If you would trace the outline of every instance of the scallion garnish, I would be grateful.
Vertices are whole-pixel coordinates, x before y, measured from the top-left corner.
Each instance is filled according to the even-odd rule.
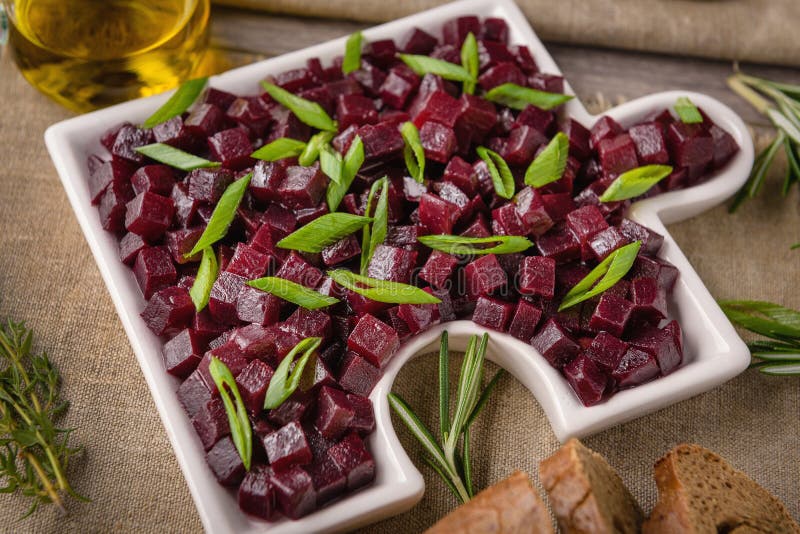
[[[343,159],[341,155],[329,145],[325,145],[321,147],[319,155],[320,163],[320,168],[323,173],[331,179],[332,183],[340,184],[342,180],[343,164]]]
[[[203,249],[201,261],[196,276],[189,293],[197,312],[202,311],[209,302],[211,290],[218,274],[218,265],[215,253],[212,247],[209,246]]]
[[[361,68],[362,33],[358,31],[349,36],[347,40],[346,39],[345,51],[342,64],[342,71],[344,74],[348,74]]]
[[[279,241],[277,247],[311,253],[319,253],[326,247],[359,230],[372,221],[373,218],[345,213],[327,213],[313,220],[293,232]]]
[[[413,285],[376,279],[360,275],[344,269],[328,270],[328,275],[338,284],[343,287],[376,302],[400,304],[438,304],[442,300]]]
[[[207,160],[163,143],[155,143],[134,148],[135,151],[159,162],[181,170],[188,171],[194,170],[200,168],[207,168],[220,167],[220,163]]]
[[[550,110],[559,106],[572,99],[574,96],[558,93],[552,93],[526,87],[511,83],[506,83],[495,87],[488,91],[485,96],[486,99],[506,106],[514,109],[521,110],[529,105],[533,105],[544,110]]]
[[[261,81],[262,85],[271,98],[288,109],[302,122],[312,127],[320,130],[337,131],[338,127],[336,123],[318,103],[299,97],[269,82]]]
[[[379,195],[376,203],[373,220],[369,227],[364,227],[362,243],[361,266],[361,273],[366,274],[371,259],[376,249],[384,240],[388,231],[388,179],[383,177],[372,184],[368,197],[365,211],[365,215],[369,216],[375,195]]]
[[[275,140],[263,146],[251,154],[251,158],[267,161],[277,161],[282,159],[300,156],[305,150],[307,145],[306,143],[295,139],[282,137]]]
[[[514,178],[505,160],[497,153],[487,148],[481,146],[476,149],[477,154],[487,165],[497,195],[503,198],[510,199],[514,196],[515,190],[515,183]]]
[[[617,249],[591,271],[567,293],[558,309],[558,312],[601,294],[612,287],[628,273],[636,258],[641,245],[641,241],[636,241]]]
[[[310,337],[302,340],[286,355],[276,369],[269,383],[265,398],[264,409],[277,409],[298,388],[304,370],[310,359],[323,340],[318,337]],[[296,356],[302,353],[291,372],[289,370]]]
[[[534,244],[525,237],[514,236],[469,237],[453,235],[427,235],[418,237],[418,241],[427,247],[453,255],[470,255],[507,254],[521,252],[529,249]]]
[[[184,112],[189,109],[206,86],[208,79],[207,77],[202,77],[184,82],[163,105],[147,119],[143,123],[143,128],[151,128],[182,114]]]
[[[207,225],[205,229],[197,242],[190,252],[183,256],[187,258],[196,254],[206,248],[211,246],[225,236],[236,214],[239,205],[249,185],[253,173],[250,173],[230,184],[223,193],[214,209]]]
[[[335,212],[349,189],[354,179],[364,162],[365,156],[363,143],[359,136],[356,136],[351,143],[349,148],[343,158],[341,166],[341,178],[339,182],[332,181],[329,185],[326,194],[326,198],[330,212]]]
[[[335,132],[329,131],[321,131],[311,137],[298,159],[299,164],[303,166],[311,166],[320,156],[321,149],[331,141],[335,135]]]
[[[406,122],[401,125],[400,130],[401,135],[404,141],[404,157],[407,168],[412,178],[421,184],[424,180],[425,168],[425,153],[422,145],[417,127],[411,122]]]
[[[688,97],[683,96],[678,98],[674,106],[674,108],[680,119],[684,123],[691,124],[703,123],[703,118],[697,107],[692,103]]]
[[[209,365],[209,371],[222,399],[227,415],[232,439],[246,470],[250,469],[252,454],[252,429],[245,405],[239,392],[237,384],[229,368],[220,360],[212,355]]]
[[[475,90],[476,82],[479,71],[479,55],[477,42],[473,33],[469,32],[464,41],[461,48],[461,60],[463,68],[469,73],[472,79],[463,83],[463,92],[467,94],[473,94]]]
[[[249,281],[248,280],[247,285],[268,293],[306,309],[312,310],[327,307],[338,303],[339,299],[330,296],[324,295],[314,290],[286,279],[275,277],[265,277]]]
[[[599,198],[601,202],[610,202],[626,200],[637,197],[645,193],[657,183],[671,174],[673,170],[672,166],[664,165],[647,165],[624,172],[613,181]]]
[[[526,171],[524,179],[526,185],[538,188],[558,180],[562,177],[566,167],[569,149],[569,138],[562,132],[558,132],[548,144],[531,163]]]
[[[447,61],[423,55],[402,54],[398,54],[398,57],[419,76],[423,76],[426,74],[434,74],[439,76],[443,79],[460,82],[474,82],[475,78],[463,67]]]

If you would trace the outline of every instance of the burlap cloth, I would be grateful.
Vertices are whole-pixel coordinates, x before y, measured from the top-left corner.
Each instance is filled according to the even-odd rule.
[[[795,37],[800,20],[800,3],[796,0],[515,0],[542,40],[579,44],[766,63],[800,65],[800,41]],[[387,21],[445,3],[449,0],[408,0],[392,1],[356,0],[212,0],[216,3],[295,15],[345,19],[369,22]]]
[[[0,64],[0,289],[0,316],[24,320],[37,331],[36,347],[46,349],[63,372],[65,396],[73,402],[64,425],[78,427],[73,440],[86,446],[85,455],[69,466],[69,474],[76,488],[93,499],[91,504],[72,504],[70,516],[60,519],[54,509],[43,509],[30,519],[17,520],[28,505],[18,496],[0,496],[0,532],[195,532],[201,530],[199,519],[144,380],[42,141],[45,127],[69,114],[28,87],[14,67],[5,51]],[[798,485],[800,478],[800,381],[795,378],[766,378],[752,371],[710,392],[587,439],[587,444],[608,457],[647,511],[656,499],[650,466],[657,457],[679,441],[695,441],[717,451],[783,499],[794,516],[799,518]],[[787,248],[800,237],[797,187],[787,201],[776,201],[779,179],[772,179],[762,197],[730,217],[723,207],[669,228],[713,294],[725,298],[763,298],[799,308],[800,253]],[[482,488],[519,468],[536,475],[537,462],[559,446],[535,399],[513,378],[505,378],[473,435],[475,484]],[[410,512],[370,528],[371,532],[417,532],[453,508],[455,501],[429,469],[422,469],[429,487],[422,501]],[[435,413],[435,358],[422,357],[407,365],[395,386],[430,421]],[[399,426],[401,439],[413,458],[418,458],[421,450]]]

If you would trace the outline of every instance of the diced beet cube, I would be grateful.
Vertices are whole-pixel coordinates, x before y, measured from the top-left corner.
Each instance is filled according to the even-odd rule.
[[[317,164],[309,167],[291,166],[287,168],[285,178],[278,189],[278,193],[281,199],[281,203],[293,209],[309,208],[317,206],[325,193],[328,180],[320,170]]]
[[[313,289],[317,287],[324,276],[321,271],[307,262],[296,252],[292,252],[274,276],[286,279]]]
[[[228,367],[235,378],[248,364],[248,360],[241,356],[237,349],[229,341],[218,348],[208,350],[202,359],[196,371],[204,382],[209,390],[214,394],[218,394],[218,389],[211,375],[210,366],[212,356],[217,358]]]
[[[673,265],[665,260],[639,255],[627,275],[628,279],[643,278],[655,278],[663,289],[668,292],[671,292],[678,277],[679,273],[678,269]]]
[[[176,116],[153,127],[152,130],[155,142],[166,144],[190,152],[197,149],[202,140],[201,136],[196,135],[196,130],[187,127],[182,116]]]
[[[223,402],[221,398],[217,397],[207,402],[192,419],[192,424],[200,439],[206,452],[210,449],[222,438],[230,434],[230,428],[227,413]]]
[[[419,277],[433,286],[439,288],[443,288],[451,277],[459,261],[456,257],[450,255],[435,249],[430,255],[419,273]]]
[[[512,128],[501,152],[501,156],[511,165],[525,165],[531,162],[536,151],[542,145],[547,142],[547,137],[535,128],[523,125]]]
[[[366,160],[385,160],[390,159],[398,155],[402,152],[404,146],[404,142],[396,124],[385,122],[381,122],[377,124],[369,124],[362,126],[357,130],[357,134],[361,139],[364,145],[365,157]]]
[[[390,70],[388,75],[382,84],[379,90],[379,94],[384,103],[395,109],[403,110],[411,94],[416,90],[419,85],[420,79],[414,72],[409,69],[400,67],[395,67]]]
[[[267,132],[268,128],[275,117],[263,100],[257,97],[243,97],[241,98],[236,98],[226,110],[225,114],[229,121],[233,121],[241,127],[246,129],[256,137],[263,137]],[[286,125],[285,121],[288,116],[291,115],[288,111],[281,108],[284,123],[280,125],[276,125],[272,128],[273,134],[278,127]],[[286,136],[283,131],[280,136]]]
[[[250,280],[264,276],[270,263],[269,257],[251,246],[243,243],[239,243],[233,256],[225,270],[231,273],[236,274]]]
[[[451,234],[454,225],[459,215],[460,210],[458,206],[426,192],[420,197],[419,208],[419,215],[421,224],[432,234]]]
[[[488,91],[497,86],[508,83],[512,83],[518,85],[527,85],[525,76],[515,63],[511,62],[501,62],[491,67],[481,74],[478,79],[479,83],[484,90]]]
[[[527,81],[528,87],[535,89],[552,93],[564,93],[564,80],[562,76],[537,72],[528,77]]]
[[[601,141],[607,139],[612,138],[623,132],[623,128],[613,119],[607,116],[603,116],[591,127],[590,140],[590,146],[592,149],[596,149]]]
[[[251,324],[232,330],[226,345],[231,347],[236,354],[249,359],[258,358],[262,359],[269,358],[277,349],[277,336],[274,329],[264,327],[258,324]]]
[[[323,386],[318,393],[317,404],[317,416],[315,421],[315,425],[324,437],[331,439],[336,439],[346,431],[355,414],[353,407],[346,395],[343,391],[327,386]]]
[[[460,107],[459,101],[441,89],[426,93],[422,93],[420,88],[420,93],[412,103],[408,110],[412,118],[415,125],[420,128],[427,122],[435,122],[448,127],[452,128],[455,124]]]
[[[212,159],[221,162],[224,167],[236,170],[240,170],[253,164],[253,159],[249,157],[253,151],[253,147],[248,135],[242,128],[237,127],[218,132],[207,139]]]
[[[556,193],[541,195],[541,201],[547,213],[553,221],[563,221],[569,213],[577,209],[578,207],[572,198],[571,193]]]
[[[297,224],[295,216],[288,210],[277,204],[271,204],[264,213],[264,223],[287,234],[291,232],[295,229]]]
[[[284,71],[274,76],[274,83],[284,89],[290,92],[296,92],[302,89],[311,87],[314,83],[312,72],[306,68],[297,68]]]
[[[195,314],[192,324],[192,329],[207,342],[219,336],[228,329],[227,325],[220,324],[213,320],[207,308]]]
[[[442,27],[443,42],[457,47],[461,47],[464,40],[470,32],[477,37],[481,34],[481,25],[478,16],[463,16],[446,21]]]
[[[477,191],[477,185],[475,178],[472,174],[472,166],[459,156],[454,156],[448,163],[442,177],[442,181],[451,183],[457,187],[467,195],[472,196],[476,195]]]
[[[280,201],[280,196],[278,192],[278,188],[285,178],[286,174],[286,167],[281,161],[277,162],[257,161],[253,169],[250,183],[249,190],[255,199],[261,202],[276,201]]]
[[[249,412],[253,415],[257,415],[263,410],[264,400],[269,383],[273,375],[273,370],[270,366],[257,359],[253,359],[248,365],[236,378],[236,382],[243,401]]]
[[[195,370],[201,359],[206,347],[204,339],[196,331],[187,328],[165,343],[162,350],[162,355],[167,372],[173,375],[181,378],[185,378]]]
[[[338,96],[336,114],[341,129],[344,129],[353,124],[356,125],[373,124],[378,121],[378,114],[372,100],[366,96],[355,94]]]
[[[135,169],[135,165],[126,160],[119,158],[113,158],[109,161],[103,161],[97,155],[93,155],[88,158],[87,164],[89,168],[89,176],[88,183],[91,201],[93,205],[99,204],[102,197],[112,183],[116,183],[118,187],[129,189],[126,185]]]
[[[484,70],[501,62],[514,62],[515,58],[504,44],[487,40],[479,40],[478,44],[479,70]]]
[[[579,241],[573,233],[564,227],[558,225],[536,239],[536,244],[542,256],[553,258],[558,264],[581,258],[581,247]]]
[[[440,163],[446,163],[455,151],[457,146],[456,136],[452,129],[436,122],[428,121],[423,124],[419,131],[420,140],[425,152],[426,158]]]
[[[347,478],[347,488],[352,491],[369,483],[375,478],[375,464],[373,459],[362,440],[356,433],[352,432],[328,450],[328,457],[340,468]]]
[[[508,281],[507,275],[499,263],[495,254],[487,254],[469,263],[464,270],[466,286],[466,293],[472,300],[476,300],[481,295],[489,294],[494,291],[504,286]]]
[[[395,247],[384,245],[379,245],[375,250],[367,269],[367,276],[381,280],[385,280],[404,283],[409,283],[411,279],[411,274],[416,264],[417,252]]]
[[[201,168],[191,171],[186,177],[185,182],[188,186],[188,195],[193,199],[212,204],[216,204],[228,186],[233,180],[233,175],[230,170],[221,168]]]
[[[365,48],[365,55],[368,55],[374,63],[384,68],[388,67],[394,59],[397,51],[394,41],[391,39],[383,39],[370,42]]]
[[[563,369],[566,378],[573,390],[582,402],[584,406],[592,406],[600,401],[605,390],[608,382],[607,378],[592,360],[585,355],[581,354],[568,364]]]
[[[187,131],[197,137],[208,137],[223,129],[225,125],[225,116],[223,111],[218,106],[208,103],[204,103],[195,107],[184,121],[184,125]]]
[[[161,237],[172,222],[174,211],[174,205],[171,199],[148,191],[139,194],[126,204],[125,226],[128,231],[139,235],[149,240],[156,240]]]
[[[601,165],[606,175],[614,177],[638,166],[638,162],[635,145],[629,134],[621,134],[615,137],[604,139],[597,144],[597,150]]]
[[[165,232],[164,244],[169,251],[175,263],[181,265],[186,263],[199,261],[202,257],[202,253],[198,253],[193,256],[187,257],[184,255],[189,253],[201,236],[206,227],[196,227]]]
[[[336,442],[335,440],[329,439],[323,436],[317,428],[312,424],[305,424],[304,429],[306,434],[306,438],[312,451],[313,460],[312,464],[317,464],[327,459],[327,452]]]
[[[630,290],[631,300],[634,304],[633,313],[634,316],[647,322],[655,324],[666,317],[667,313],[666,291],[659,285],[657,280],[652,278],[637,278],[632,280]]]
[[[624,218],[619,225],[619,231],[629,242],[640,241],[641,243],[640,253],[652,256],[656,256],[662,245],[664,240],[663,236],[646,227],[635,222],[629,219]]]
[[[386,78],[386,74],[378,67],[374,65],[367,59],[363,58],[361,62],[361,68],[349,74],[348,76],[358,81],[366,94],[371,97],[378,97],[380,89]]]
[[[701,124],[687,124],[679,121],[671,124],[667,129],[667,142],[672,160],[680,167],[694,167],[703,168],[714,160],[714,142],[712,137]]]
[[[543,203],[542,196],[539,192],[529,186],[520,191],[516,196],[516,212],[528,233],[538,237],[547,232],[553,225],[553,221],[547,211]]]
[[[492,210],[492,228],[495,235],[515,235],[519,236],[528,234],[527,229],[517,213],[516,208],[513,204],[509,203]]]
[[[539,295],[545,298],[553,298],[555,290],[555,277],[556,263],[554,259],[541,256],[529,256],[524,258],[519,271],[519,288],[520,293],[532,295]]]
[[[580,348],[578,344],[574,342],[566,332],[552,317],[543,326],[535,336],[531,340],[532,345],[554,368],[561,368],[574,358]]]
[[[252,287],[244,285],[237,296],[236,307],[237,318],[242,322],[258,324],[264,326],[268,326],[275,323],[279,320],[280,310],[282,300],[275,296]]]
[[[509,30],[506,22],[503,18],[489,17],[484,20],[480,37],[486,40],[493,41],[504,44],[508,42]]]
[[[339,496],[345,491],[347,484],[347,479],[338,466],[330,459],[326,457],[324,459],[315,462],[306,469],[311,476],[316,493],[316,502],[317,506],[321,506]]]
[[[421,54],[428,55],[437,44],[437,39],[420,28],[414,27],[398,40],[398,49],[406,53],[413,54]]]
[[[350,402],[354,412],[354,416],[349,425],[350,429],[357,432],[363,436],[371,433],[375,428],[375,421],[372,403],[367,397],[355,394],[348,393],[347,398]]]
[[[571,118],[568,123],[563,126],[562,131],[568,136],[569,142],[569,153],[580,160],[584,160],[589,158],[591,154],[590,143],[590,131],[586,129],[583,125]],[[523,113],[528,109],[539,109],[529,105]],[[552,117],[552,113],[547,115]],[[539,113],[545,113],[541,111]]]
[[[268,417],[271,422],[277,425],[283,426],[295,421],[299,421],[304,420],[311,411],[313,405],[314,399],[311,395],[305,392],[297,392],[285,401],[277,408],[270,411]]]
[[[542,311],[522,298],[518,303],[507,332],[514,337],[528,343],[531,341],[542,315]]]
[[[348,351],[342,362],[339,377],[339,384],[347,391],[364,396],[368,396],[380,378],[381,374],[381,370],[354,352]]]
[[[324,310],[308,310],[299,306],[283,324],[280,328],[286,332],[292,333],[303,339],[309,337],[320,337],[324,339],[330,338],[332,327],[330,317]]]
[[[123,122],[107,130],[101,135],[100,140],[101,144],[110,152],[112,149],[116,138],[119,132],[123,127],[132,125],[130,122]]]
[[[609,227],[594,235],[589,241],[587,246],[593,258],[598,261],[602,261],[613,252],[617,249],[628,243],[627,239],[614,227]]]
[[[312,462],[312,453],[307,441],[304,430],[298,421],[292,421],[274,432],[264,437],[263,442],[265,450],[271,466],[274,470],[281,471],[295,465],[304,465]]]
[[[211,87],[209,87],[205,92],[204,103],[216,105],[218,107],[225,110],[236,98],[236,96],[228,92]]]
[[[633,305],[630,301],[612,294],[603,294],[590,320],[589,327],[596,331],[606,331],[618,337],[622,335],[629,320],[633,309]]]
[[[534,74],[538,71],[538,67],[528,47],[523,45],[517,45],[509,47],[509,50],[514,57],[516,64],[527,74]]]
[[[474,95],[462,94],[458,102],[459,106],[457,112],[454,129],[457,137],[460,151],[467,152],[471,145],[481,143],[487,134],[497,123],[498,116],[494,103]]]
[[[175,179],[174,174],[171,168],[165,165],[148,165],[138,169],[131,177],[131,184],[135,193],[138,194],[148,191],[163,196],[169,196],[175,183]]]
[[[604,372],[609,373],[616,369],[628,348],[628,344],[607,332],[600,332],[592,341],[586,351],[586,356],[593,360]]]
[[[667,164],[669,161],[669,155],[667,149],[662,126],[659,123],[653,122],[636,125],[630,128],[628,132],[635,145],[637,155],[640,163],[644,165],[655,164]]]
[[[317,497],[311,476],[307,471],[297,465],[283,471],[273,471],[271,481],[275,490],[278,503],[282,512],[291,519],[297,519],[315,511]]]
[[[399,341],[397,333],[393,328],[369,314],[365,314],[359,320],[354,329],[350,334],[347,341],[348,348],[364,358],[375,366],[381,368],[385,366],[394,354],[399,346]]]
[[[303,226],[329,212],[328,206],[323,202],[315,207],[296,210],[294,211],[298,226]]]
[[[249,514],[267,520],[272,519],[276,511],[276,491],[271,479],[273,472],[270,467],[263,465],[256,465],[245,475],[243,481],[239,487],[237,497],[239,508]]]
[[[230,436],[226,436],[218,441],[206,455],[206,461],[220,484],[224,486],[237,486],[241,481],[245,474],[245,468],[241,458]]]
[[[140,164],[145,160],[144,156],[136,151],[135,148],[149,144],[153,142],[153,134],[151,130],[147,129],[142,129],[132,125],[126,124],[119,129],[114,140],[114,144],[110,150],[112,156],[120,157],[135,163]]]
[[[612,373],[612,377],[615,381],[618,387],[623,388],[639,385],[656,377],[659,373],[659,367],[655,357],[648,353],[634,347],[630,347],[625,353],[617,366]]]
[[[357,238],[353,235],[350,235],[325,248],[322,252],[322,259],[326,266],[333,266],[347,261],[361,254],[361,248]]]
[[[190,418],[195,416],[212,397],[212,393],[206,384],[200,372],[196,370],[180,385],[177,391],[178,399]]]
[[[219,273],[217,280],[213,283],[208,306],[212,317],[217,321],[224,324],[235,324],[238,322],[237,311],[237,302],[238,296],[247,279],[239,275],[224,271]]]
[[[129,266],[133,264],[139,252],[149,247],[148,243],[139,235],[132,233],[128,233],[119,241],[119,257],[121,262]]]
[[[500,331],[506,331],[516,307],[516,304],[481,295],[483,296],[478,297],[472,319],[475,323],[485,327]]]
[[[192,222],[195,218],[198,212],[200,201],[192,198],[188,195],[188,189],[186,185],[182,183],[178,183],[173,188],[170,196],[175,207],[175,220],[181,226],[186,227],[190,226]]]
[[[357,315],[366,314],[378,314],[390,306],[388,304],[375,301],[370,299],[350,290],[346,290],[344,296],[350,309]]]
[[[710,127],[709,132],[713,141],[713,165],[716,170],[725,165],[739,150],[739,146],[731,135],[725,130],[715,124]]]
[[[608,228],[608,224],[600,211],[597,207],[589,205],[590,206],[584,206],[568,214],[566,218],[567,226],[571,232],[575,235],[582,247],[588,246],[588,241],[596,234],[604,229]]]
[[[133,269],[135,277],[145,299],[149,299],[154,293],[175,283],[177,279],[177,272],[171,258],[170,254],[162,247],[150,247],[140,251],[136,258]]]
[[[402,304],[398,306],[398,316],[407,326],[411,334],[417,333],[427,329],[432,326],[439,323],[440,319],[439,306],[436,304]],[[431,291],[426,289],[429,293]]]
[[[632,346],[653,356],[657,362],[662,374],[666,375],[679,366],[682,360],[682,348],[680,342],[679,336],[676,338],[674,327],[659,329],[655,327],[649,327],[637,331],[635,335],[629,342]]]

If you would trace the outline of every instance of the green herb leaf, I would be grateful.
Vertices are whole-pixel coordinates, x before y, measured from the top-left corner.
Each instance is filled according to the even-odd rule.
[[[232,439],[241,458],[246,470],[250,470],[252,454],[252,429],[245,406],[239,391],[236,381],[228,367],[220,360],[212,355],[208,370],[218,389],[227,413]]]
[[[526,185],[538,188],[558,180],[562,177],[566,167],[569,149],[569,138],[562,132],[558,132],[548,144],[531,163],[526,171],[524,179]]]
[[[359,230],[372,221],[373,218],[345,213],[328,213],[311,221],[282,239],[277,243],[277,247],[311,253],[318,253],[328,246]]]
[[[203,77],[187,81],[182,84],[165,103],[148,118],[143,123],[143,128],[151,128],[182,114],[191,106],[202,92],[208,81],[208,77]]]
[[[779,363],[767,365],[759,368],[759,371],[764,374],[776,376],[789,376],[800,375],[800,361],[792,363]]]
[[[427,247],[453,255],[475,255],[498,254],[507,254],[526,251],[534,244],[525,237],[514,236],[469,237],[453,235],[427,235],[418,237],[418,241]],[[495,246],[485,246],[493,243]]]
[[[445,330],[441,335],[440,341],[439,364],[439,402],[440,424],[440,431],[443,441],[446,441],[448,432],[450,428],[449,405],[449,400],[450,396],[449,389],[449,353],[448,334]]]
[[[344,74],[348,74],[361,68],[362,33],[358,31],[349,36],[346,42],[345,51],[342,66],[342,71]]]
[[[589,299],[601,294],[613,286],[626,275],[634,263],[641,245],[641,241],[636,241],[617,249],[598,265],[567,293],[557,311],[561,311]]]
[[[720,301],[719,304],[726,316],[734,323],[755,333],[769,337],[781,337],[796,338],[800,337],[800,312],[764,301],[748,301]]]
[[[689,98],[684,96],[678,98],[674,107],[674,108],[680,119],[683,123],[690,124],[703,123],[703,118],[697,107],[691,102]]]
[[[473,33],[469,32],[462,45],[461,52],[461,60],[463,68],[470,74],[473,80],[464,81],[463,92],[467,94],[473,94],[475,90],[477,77],[479,72],[479,55],[477,42]]]
[[[413,434],[433,460],[449,477],[457,477],[457,475],[449,465],[442,450],[436,442],[431,433],[409,406],[400,396],[390,392],[387,397],[390,405],[394,411],[409,430]]]
[[[791,119],[792,115],[789,111],[783,113],[773,108],[767,109],[767,114],[773,123],[773,125],[781,131],[795,143],[800,145],[800,127],[798,127],[794,120]]]
[[[450,431],[444,447],[445,451],[454,450],[459,437],[467,427],[466,424],[477,403],[478,395],[481,386],[486,349],[489,335],[485,334],[481,338],[480,345],[478,345],[476,336],[472,336],[466,352],[462,366],[455,410]]]
[[[486,405],[492,393],[500,379],[505,375],[505,369],[499,369],[484,389],[475,406],[468,418],[466,423],[466,427],[469,428],[477,417],[478,417]]]
[[[137,147],[133,150],[159,162],[181,170],[188,171],[200,168],[207,168],[220,167],[220,163],[207,160],[162,143],[156,143]]]
[[[321,131],[311,137],[298,159],[299,164],[303,166],[310,166],[319,158],[321,149],[331,141],[335,135],[335,132],[327,131]]]
[[[309,360],[323,340],[318,337],[310,337],[302,340],[287,354],[276,369],[269,383],[265,398],[264,409],[275,409],[285,402],[298,387],[304,370]],[[302,353],[290,374],[289,370],[296,356]]]
[[[401,134],[404,141],[404,157],[407,168],[411,176],[419,183],[423,183],[425,171],[425,152],[420,140],[418,128],[410,121],[403,123],[400,129]]]
[[[378,245],[382,244],[386,237],[388,230],[388,179],[384,177],[373,183],[368,198],[365,215],[369,214],[372,201],[374,196],[380,187],[380,193],[375,210],[373,221],[370,226],[364,230],[361,260],[361,273],[365,275],[370,262]]]
[[[611,202],[624,200],[637,197],[645,193],[654,185],[671,174],[673,170],[672,166],[664,165],[646,165],[625,172],[616,178],[608,187],[600,197],[601,202]]]
[[[776,137],[765,150],[761,152],[755,160],[753,168],[747,181],[737,193],[729,209],[730,214],[735,212],[738,208],[746,199],[755,197],[759,191],[779,149],[783,144],[786,138],[784,131],[779,131]]]
[[[337,131],[338,127],[336,123],[318,103],[299,97],[269,82],[262,81],[262,85],[271,98],[288,109],[302,122],[312,127],[320,130]]]
[[[365,157],[363,142],[358,135],[353,140],[344,157],[341,170],[341,177],[338,183],[334,180],[329,184],[326,194],[326,198],[330,212],[335,212],[349,189],[355,177],[359,171],[364,161]]]
[[[357,274],[344,269],[328,270],[328,275],[338,284],[343,287],[376,302],[400,304],[439,304],[441,300],[429,293],[413,285],[396,282],[380,280]]]
[[[217,278],[218,272],[218,264],[214,250],[210,247],[203,248],[203,255],[193,284],[189,292],[191,298],[195,306],[197,312],[202,311],[208,303],[213,285]]]
[[[521,110],[529,105],[533,105],[544,110],[550,110],[555,108],[574,98],[572,95],[567,95],[559,93],[552,93],[526,87],[511,83],[506,83],[493,88],[486,93],[485,99],[504,105],[513,109]]]
[[[786,361],[795,361],[800,362],[800,350],[796,346],[793,352],[787,352],[781,351],[769,352],[763,351],[751,353],[753,357],[768,361],[773,361],[777,362]]]
[[[487,148],[481,146],[476,149],[477,154],[486,163],[493,182],[494,188],[497,195],[503,198],[510,199],[514,196],[515,186],[514,178],[505,160],[497,153]]]
[[[341,184],[344,164],[342,156],[329,145],[322,146],[319,156],[320,158],[320,168],[325,175],[329,177],[331,181],[336,184]]]
[[[475,79],[464,67],[442,60],[423,55],[401,54],[397,56],[418,75],[423,76],[428,73],[437,75],[444,79],[459,82],[473,82]]]
[[[272,294],[282,299],[302,307],[306,309],[313,310],[330,306],[340,302],[337,298],[321,294],[317,291],[283,278],[273,277],[265,277],[249,281],[248,280],[247,285],[268,293]]]
[[[250,173],[245,176],[235,181],[228,186],[215,207],[205,229],[197,242],[190,252],[183,256],[188,258],[209,247],[224,237],[236,214],[239,205],[249,185],[253,173]]]
[[[290,138],[283,137],[275,140],[263,146],[251,154],[253,158],[266,161],[276,161],[287,158],[296,157],[302,154],[306,148],[307,143]]]

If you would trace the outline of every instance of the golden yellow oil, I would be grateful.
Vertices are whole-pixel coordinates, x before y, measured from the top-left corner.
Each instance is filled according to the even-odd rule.
[[[83,112],[138,97],[163,92],[190,78],[200,61],[208,43],[209,0],[4,0],[10,21],[9,40],[16,63],[27,80],[38,89],[66,107]]]

